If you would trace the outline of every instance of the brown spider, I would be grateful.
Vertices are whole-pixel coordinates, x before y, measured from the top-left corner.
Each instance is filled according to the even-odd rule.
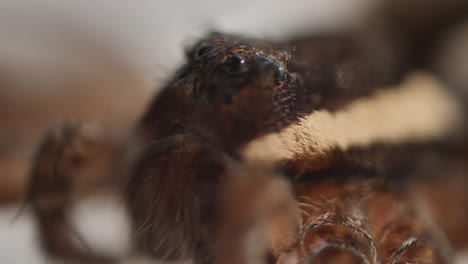
[[[53,128],[45,137],[35,159],[28,198],[38,219],[43,246],[51,255],[84,262],[113,262],[112,258],[92,254],[77,243],[70,231],[67,213],[76,195],[102,184],[113,183],[124,193],[133,225],[135,249],[157,260],[193,260],[197,263],[451,263],[451,251],[442,229],[453,243],[458,241],[452,225],[437,228],[424,209],[426,198],[438,190],[436,185],[451,186],[452,179],[465,167],[468,152],[463,138],[464,128],[458,125],[466,118],[463,106],[440,81],[430,74],[407,75],[412,69],[426,69],[431,56],[430,45],[412,58],[397,56],[401,49],[410,54],[416,50],[410,45],[377,45],[373,35],[368,39],[357,38],[354,34],[319,36],[278,43],[213,32],[187,51],[187,63],[180,68],[155,99],[128,139],[123,143],[111,139],[91,125],[68,123]],[[414,27],[414,36],[401,38],[415,46],[429,26],[425,25],[421,28]],[[439,207],[434,206],[436,218]]]

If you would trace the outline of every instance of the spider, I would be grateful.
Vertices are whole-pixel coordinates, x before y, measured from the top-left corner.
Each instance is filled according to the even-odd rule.
[[[450,225],[437,227],[427,212],[426,197],[444,191],[437,186],[453,186],[452,181],[465,167],[468,152],[463,138],[464,128],[459,126],[465,118],[462,104],[435,74],[423,73],[407,74],[414,70],[422,69],[431,52],[418,54],[410,61],[393,56],[399,52],[389,43],[388,47],[372,46],[376,52],[367,51],[374,42],[357,38],[353,33],[307,37],[284,42],[274,42],[221,33],[210,33],[186,52],[186,64],[179,69],[155,98],[128,138],[119,143],[92,125],[68,121],[50,130],[39,147],[33,167],[28,197],[38,220],[42,245],[50,255],[88,263],[115,262],[113,258],[92,253],[77,242],[70,232],[67,213],[77,195],[103,184],[116,185],[124,195],[132,223],[135,249],[156,260],[175,261],[192,260],[196,263],[450,263],[452,256],[449,244],[457,241],[457,234]]]

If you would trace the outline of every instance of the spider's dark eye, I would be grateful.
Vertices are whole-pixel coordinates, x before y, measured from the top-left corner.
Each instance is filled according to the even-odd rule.
[[[247,71],[247,67],[245,59],[242,56],[238,55],[231,55],[226,61],[224,65],[224,69],[228,74],[235,75],[246,72]]]
[[[286,72],[284,67],[279,67],[275,70],[274,75],[275,84],[278,85],[282,83],[286,74]]]
[[[194,53],[195,59],[199,60],[200,59],[204,56],[211,50],[212,50],[213,46],[212,44],[205,42],[203,43],[201,43],[196,49]]]

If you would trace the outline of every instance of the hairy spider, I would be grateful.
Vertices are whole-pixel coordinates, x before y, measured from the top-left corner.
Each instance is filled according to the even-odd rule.
[[[457,242],[457,231],[465,229],[451,225],[436,227],[425,209],[433,193],[452,189],[437,189],[439,185],[449,187],[465,165],[468,153],[462,124],[465,117],[463,104],[436,74],[408,72],[429,68],[432,44],[412,58],[398,56],[401,49],[412,55],[416,44],[435,24],[412,28],[412,35],[397,36],[391,26],[392,37],[413,45],[381,45],[379,34],[369,34],[369,40],[357,34],[317,36],[278,43],[212,32],[187,51],[186,64],[179,69],[153,101],[127,141],[119,144],[102,134],[93,126],[68,122],[54,128],[44,138],[33,166],[29,197],[38,220],[44,248],[52,255],[89,262],[110,262],[116,260],[91,254],[78,245],[69,232],[67,214],[75,194],[106,182],[117,184],[125,195],[133,226],[135,247],[140,252],[158,260],[193,260],[200,263],[450,263],[452,255],[444,231],[452,243]],[[434,34],[429,42],[441,36]],[[438,207],[434,206],[436,220]]]

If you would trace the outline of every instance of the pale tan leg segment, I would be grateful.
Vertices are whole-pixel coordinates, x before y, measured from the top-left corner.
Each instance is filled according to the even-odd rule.
[[[27,200],[31,205],[38,222],[39,235],[43,248],[49,256],[56,258],[77,261],[83,263],[106,263],[113,262],[112,257],[100,256],[91,251],[83,240],[70,224],[69,213],[76,199],[85,194],[105,185],[111,185],[120,182],[120,175],[113,173],[112,164],[121,164],[121,149],[107,138],[95,127],[91,125],[68,122],[59,125],[50,130],[45,136],[43,141],[38,150],[33,165]]]

